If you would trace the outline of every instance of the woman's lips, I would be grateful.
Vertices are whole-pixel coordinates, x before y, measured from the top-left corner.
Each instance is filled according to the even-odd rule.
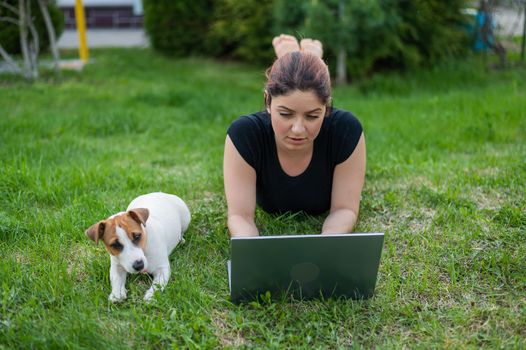
[[[306,140],[306,138],[302,138],[288,137],[289,141],[294,144],[300,144],[305,142]]]

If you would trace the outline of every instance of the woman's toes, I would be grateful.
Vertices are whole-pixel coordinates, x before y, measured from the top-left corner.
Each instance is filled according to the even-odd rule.
[[[315,40],[307,38],[305,38],[300,41],[301,50],[317,56],[318,57],[322,58],[323,54],[323,50],[321,42],[319,40]]]
[[[300,47],[303,49],[306,46],[310,45],[313,41],[314,40],[307,38],[303,38],[305,39],[301,39],[300,43]]]
[[[279,58],[288,53],[295,51],[299,51],[300,49],[299,45],[295,37],[288,35],[281,35],[276,37],[272,40],[272,44],[274,48],[277,57]]]
[[[295,41],[297,42],[296,38],[293,36],[285,34],[281,34],[280,37],[283,40],[290,40]]]

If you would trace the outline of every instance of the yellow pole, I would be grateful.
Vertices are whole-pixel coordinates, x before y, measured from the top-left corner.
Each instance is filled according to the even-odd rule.
[[[85,63],[87,63],[89,54],[88,55],[88,50],[86,38],[86,25],[84,9],[82,2],[82,0],[75,0],[75,14],[78,34],[79,40],[79,51],[80,59]]]

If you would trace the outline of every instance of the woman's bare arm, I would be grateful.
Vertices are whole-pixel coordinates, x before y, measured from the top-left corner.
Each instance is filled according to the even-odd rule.
[[[322,234],[339,233],[350,233],[356,224],[358,216],[362,190],[365,178],[366,158],[366,150],[363,132],[355,149],[349,158],[342,163],[336,166],[333,178],[333,182],[330,213],[323,225]]]
[[[241,156],[228,135],[225,140],[224,161],[223,165],[224,175],[224,184],[228,210],[228,217],[227,221],[229,232],[232,237],[247,236],[258,236],[259,232],[255,224],[254,219],[256,204],[256,172]]]

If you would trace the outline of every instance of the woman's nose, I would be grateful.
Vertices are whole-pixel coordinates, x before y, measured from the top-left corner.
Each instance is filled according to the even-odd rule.
[[[303,126],[303,121],[299,118],[297,118],[293,123],[292,128],[292,132],[295,133],[302,133],[305,129],[304,124]]]

